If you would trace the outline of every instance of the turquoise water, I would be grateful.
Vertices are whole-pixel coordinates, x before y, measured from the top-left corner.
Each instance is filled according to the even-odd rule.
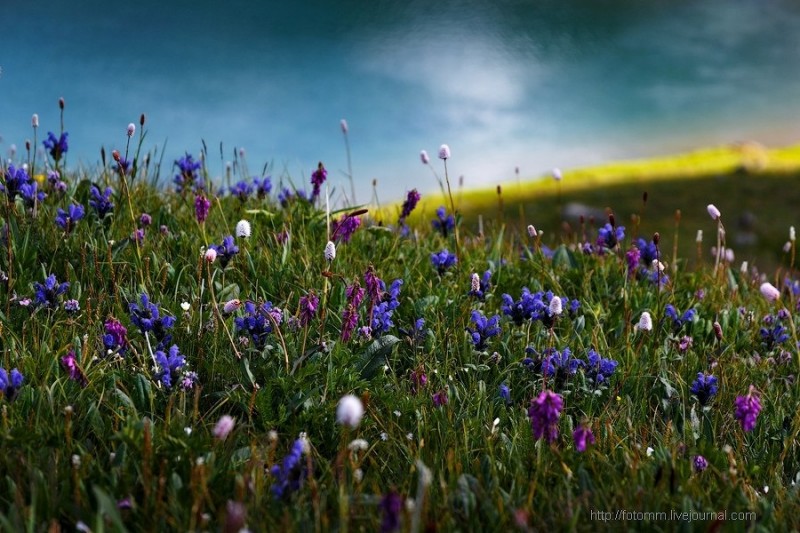
[[[207,2],[132,2],[3,0],[0,54],[0,151],[6,155],[14,143],[19,154],[31,134],[30,114],[40,114],[40,134],[59,129],[57,99],[66,98],[66,128],[70,134],[69,167],[96,165],[101,147],[124,149],[126,125],[147,114],[147,147],[166,145],[166,162],[187,152],[198,154],[203,139],[209,145],[211,174],[221,175],[235,148],[244,147],[251,172],[270,162],[272,178],[305,182],[319,161],[326,163],[333,185],[345,186],[346,158],[339,120],[348,120],[358,201],[369,200],[371,180],[377,179],[380,200],[400,197],[406,189],[438,190],[431,174],[418,160],[422,148],[434,156],[441,142],[451,145],[450,176],[462,176],[466,186],[514,180],[516,166],[524,178],[543,174],[553,167],[566,168],[610,160],[658,154],[750,138],[774,145],[800,142],[800,3],[787,0],[706,0],[702,2],[621,0],[475,2],[471,1]]]

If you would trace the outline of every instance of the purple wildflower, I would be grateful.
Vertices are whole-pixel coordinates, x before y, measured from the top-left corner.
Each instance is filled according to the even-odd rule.
[[[740,421],[743,431],[748,432],[752,431],[755,427],[757,418],[762,409],[762,405],[760,399],[760,395],[752,384],[746,396],[738,396],[735,401],[735,418]]]
[[[324,183],[327,177],[327,171],[324,167],[322,162],[319,162],[317,170],[313,172],[311,178],[311,182],[313,187],[312,192],[310,199],[309,199],[311,203],[314,203],[319,196],[322,184]]]
[[[23,185],[29,184],[32,180],[25,169],[21,167],[15,167],[12,163],[5,172],[4,175],[4,184],[0,184],[0,190],[5,191],[10,201],[13,201],[16,196],[21,193]]]
[[[80,309],[80,305],[77,299],[70,299],[64,302],[64,310],[68,313],[72,314],[77,313]]]
[[[499,394],[502,399],[508,404],[512,402],[511,397],[510,389],[507,384],[503,383],[502,383],[499,388]]]
[[[413,189],[407,193],[407,197],[402,206],[401,211],[398,222],[399,227],[405,226],[405,221],[406,219],[416,207],[421,197],[417,190]]]
[[[146,213],[142,213],[140,216],[140,225],[144,227],[150,226],[152,223],[152,218],[150,214]]]
[[[300,326],[307,326],[316,314],[319,304],[319,297],[312,291],[301,297],[299,303],[299,322]]]
[[[554,442],[558,436],[558,429],[557,425],[563,406],[563,400],[561,396],[549,390],[544,390],[536,399],[532,399],[528,411],[528,415],[531,420],[532,429],[535,440],[543,438],[549,443]]]
[[[382,512],[381,533],[391,533],[400,529],[400,515],[403,505],[403,498],[396,492],[392,490],[381,499],[379,506]]]
[[[195,204],[195,212],[197,221],[201,224],[205,222],[208,216],[210,209],[211,203],[204,195],[200,194],[196,196],[194,206]]]
[[[665,308],[665,313],[667,317],[671,319],[674,331],[677,332],[686,324],[690,324],[693,322],[697,312],[693,307],[689,309],[679,316],[679,313],[672,304],[667,304]]]
[[[79,383],[81,387],[85,387],[88,385],[88,381],[78,365],[74,351],[70,350],[65,356],[61,358],[61,365],[68,373],[70,379]]]
[[[442,389],[433,394],[432,399],[434,407],[442,407],[448,403],[448,395],[446,389]]]
[[[127,330],[118,320],[111,318],[105,322],[104,326],[105,332],[103,339],[104,346],[108,354],[118,353],[124,354],[127,349],[128,342],[127,337]]]
[[[364,276],[366,291],[368,297],[371,304],[377,304],[382,298],[385,287],[382,281],[377,275],[372,265],[369,265]]]
[[[588,362],[587,367],[587,376],[594,382],[596,386],[606,382],[615,371],[619,363],[616,360],[604,358],[593,349],[590,350],[587,357]]]
[[[410,375],[411,387],[411,392],[416,395],[419,391],[419,390],[425,387],[428,381],[427,375],[425,373],[423,368],[419,368],[419,369],[412,371]]]
[[[595,444],[595,438],[590,428],[580,425],[573,433],[573,438],[576,450],[581,453],[585,451],[588,444]]]
[[[693,459],[693,467],[695,471],[699,473],[704,471],[709,465],[708,460],[701,455],[696,455]]]
[[[356,216],[343,215],[341,218],[333,220],[331,225],[333,239],[336,243],[345,242],[349,242],[352,236],[361,225],[361,221],[360,217]]]

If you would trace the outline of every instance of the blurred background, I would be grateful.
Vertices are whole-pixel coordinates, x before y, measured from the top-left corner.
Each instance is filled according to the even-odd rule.
[[[165,168],[186,152],[198,155],[203,139],[209,147],[209,170],[219,176],[237,148],[244,148],[252,175],[270,162],[273,181],[290,176],[296,185],[305,184],[318,161],[326,163],[332,183],[346,188],[347,161],[339,119],[348,120],[357,200],[365,202],[372,196],[371,183],[376,179],[382,201],[397,199],[414,186],[424,193],[439,191],[437,183],[419,161],[419,150],[426,149],[435,161],[440,143],[451,145],[450,177],[463,177],[464,187],[489,186],[508,180],[540,177],[554,167],[573,168],[751,139],[773,147],[800,142],[800,3],[788,0],[643,1],[638,0],[442,1],[233,2],[139,0],[135,2],[3,0],[3,42],[0,54],[0,150],[23,152],[32,112],[40,115],[39,140],[50,130],[59,132],[57,98],[64,96],[70,147],[67,162],[70,168],[98,165],[101,147],[124,149],[126,125],[146,113],[147,147],[164,148]]]

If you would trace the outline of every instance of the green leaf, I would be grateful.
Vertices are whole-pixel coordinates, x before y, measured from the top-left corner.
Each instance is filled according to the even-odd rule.
[[[565,267],[571,269],[578,267],[574,254],[563,244],[555,250],[553,257],[552,262],[554,268],[560,268]]]
[[[394,346],[401,340],[393,335],[385,335],[372,342],[366,349],[360,358],[359,371],[364,379],[371,379],[377,372],[380,367],[384,365]]]

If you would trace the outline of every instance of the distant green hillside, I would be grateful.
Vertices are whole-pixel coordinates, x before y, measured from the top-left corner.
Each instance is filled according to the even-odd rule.
[[[614,163],[590,168],[564,171],[560,183],[550,178],[501,184],[501,196],[495,188],[475,190],[453,191],[457,208],[463,219],[464,231],[477,233],[480,215],[484,220],[485,232],[499,224],[505,224],[521,238],[524,234],[521,229],[530,224],[545,232],[543,243],[551,245],[564,241],[581,241],[584,230],[590,241],[596,237],[596,225],[606,223],[606,213],[613,212],[619,225],[626,225],[628,237],[635,235],[650,238],[655,231],[660,232],[664,249],[670,262],[676,228],[676,212],[680,210],[678,256],[693,264],[697,257],[696,230],[704,231],[703,251],[705,259],[710,258],[710,248],[716,244],[716,226],[707,213],[706,204],[713,203],[721,210],[727,234],[727,246],[734,249],[737,267],[743,259],[765,270],[789,261],[782,250],[791,225],[800,226],[800,146],[768,150],[753,142],[744,144],[701,150],[686,154],[655,159]],[[449,202],[438,196],[423,198],[411,223],[428,224],[439,204],[449,206]],[[391,221],[397,206],[384,210],[385,216]],[[582,214],[586,217],[583,231],[578,216]]]

